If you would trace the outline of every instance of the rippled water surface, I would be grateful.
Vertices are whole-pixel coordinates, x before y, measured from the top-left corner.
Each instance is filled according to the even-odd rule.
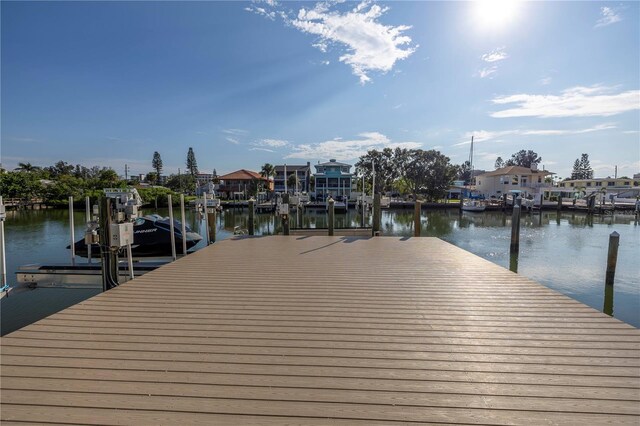
[[[516,265],[509,255],[511,216],[502,212],[462,213],[456,210],[423,211],[422,236],[438,237],[506,268],[517,267],[517,272],[597,309],[602,311],[604,300],[604,280],[609,234],[615,231],[621,235],[614,291],[614,316],[640,328],[640,228],[632,215],[599,216],[589,217],[583,214],[549,212],[522,215],[520,250]],[[15,282],[15,271],[21,265],[32,263],[69,263],[69,218],[67,210],[37,210],[31,211],[9,212],[5,226],[9,284]],[[38,289],[13,295],[1,301],[0,312],[3,335],[98,293],[98,290]],[[413,210],[385,210],[382,216],[382,228],[385,236],[413,236]],[[248,219],[246,210],[227,210],[217,217],[217,240],[232,237],[234,226],[246,228]],[[270,214],[260,214],[257,218],[257,233],[265,235],[281,232],[279,219]],[[322,228],[327,226],[326,212],[319,210],[307,212],[302,219],[302,228]],[[361,224],[359,215],[351,209],[348,214],[336,214],[336,227],[355,227]],[[74,217],[76,240],[84,233],[84,213],[76,212]],[[187,223],[202,234],[203,223],[195,213],[187,212]],[[158,214],[167,215],[167,210],[160,209]],[[204,246],[202,241],[196,248]]]

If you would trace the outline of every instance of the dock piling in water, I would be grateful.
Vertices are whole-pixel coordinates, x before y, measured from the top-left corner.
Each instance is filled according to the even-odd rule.
[[[416,200],[415,202],[414,209],[414,236],[418,238],[421,234],[421,208],[422,204],[421,202]]]
[[[254,229],[255,227],[255,200],[253,197],[249,199],[248,204],[248,234],[250,235],[254,235],[255,233]]]
[[[90,197],[86,195],[85,200],[85,213],[86,223],[88,227],[90,223],[92,218],[91,219],[91,214]],[[88,263],[92,263],[92,244],[87,244],[87,253]]]
[[[75,265],[75,240],[74,223],[73,200],[73,196],[69,196],[69,212],[70,234],[70,243],[71,259],[72,265]]]
[[[183,256],[187,254],[187,249],[186,238],[184,237],[186,234],[185,210],[184,199],[184,194],[180,194],[180,198],[181,218],[181,232],[183,236],[182,241]]]
[[[286,193],[282,195],[282,205],[287,207],[286,208],[286,213],[282,215],[282,219],[283,235],[290,235],[289,213],[289,195],[290,194]]]
[[[513,253],[519,251],[520,212],[521,208],[519,204],[515,203],[512,214],[512,222],[511,237],[510,252]]]
[[[607,260],[607,266],[606,270],[605,283],[608,286],[613,286],[617,261],[617,257],[619,244],[619,234],[615,231],[610,234],[609,239],[608,253]]]
[[[335,202],[333,198],[329,196],[328,203],[328,234],[329,236],[333,236],[334,234],[335,218]]]
[[[170,225],[170,239],[171,245],[172,259],[175,261],[177,257],[176,254],[175,240],[174,227],[174,218],[173,213],[172,198],[171,194],[167,194],[168,200],[169,213]],[[184,239],[185,237],[183,234],[182,238]]]
[[[381,211],[381,193],[375,193],[374,196],[373,217],[372,230],[372,236],[378,236],[380,233]]]

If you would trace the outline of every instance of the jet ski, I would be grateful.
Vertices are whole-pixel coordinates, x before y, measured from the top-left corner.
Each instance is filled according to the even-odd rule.
[[[135,257],[151,257],[172,256],[171,246],[170,219],[155,214],[137,218],[134,223],[134,242],[132,245],[132,255]],[[186,232],[185,237],[187,250],[193,247],[203,238],[198,234],[193,232],[189,226],[185,225]],[[180,221],[174,219],[174,229],[176,252],[182,254],[182,225]],[[83,257],[88,257],[88,252],[84,237],[74,244],[76,255]],[[100,257],[100,249],[98,244],[92,244],[92,257]],[[70,249],[69,245],[66,249]]]

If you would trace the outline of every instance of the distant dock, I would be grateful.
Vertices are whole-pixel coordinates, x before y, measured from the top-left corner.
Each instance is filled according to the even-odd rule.
[[[0,338],[1,418],[3,423],[272,425],[289,424],[386,425],[416,423],[479,424],[638,424],[640,420],[640,330],[436,238],[271,236],[228,239],[205,248],[4,337]]]

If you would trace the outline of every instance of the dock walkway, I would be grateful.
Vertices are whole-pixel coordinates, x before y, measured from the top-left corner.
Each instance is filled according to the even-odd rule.
[[[444,424],[638,424],[640,420],[640,331],[554,291],[435,238],[272,237],[227,239],[1,338],[1,418],[3,426],[15,423],[268,425],[291,424],[383,425],[421,423]]]

